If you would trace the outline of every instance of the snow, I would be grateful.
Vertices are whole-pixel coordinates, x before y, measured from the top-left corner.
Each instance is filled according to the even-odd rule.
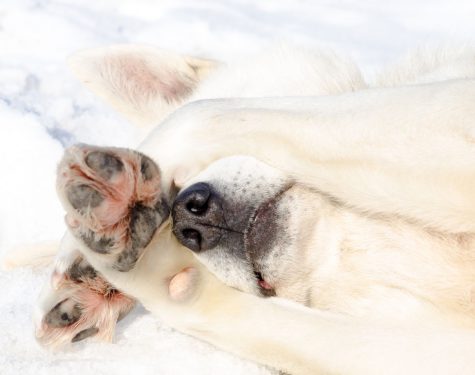
[[[76,82],[65,65],[66,56],[79,49],[116,43],[145,43],[185,53],[230,61],[282,40],[310,46],[326,46],[350,55],[362,66],[367,76],[371,77],[378,68],[418,45],[445,42],[468,42],[475,31],[475,1],[430,1],[418,0],[376,1],[232,0],[170,0],[164,1],[142,0],[0,0],[0,169],[4,173],[0,185],[0,258],[9,253],[13,247],[25,243],[59,239],[64,229],[62,210],[56,198],[54,186],[56,165],[65,146],[78,142],[134,147],[138,141],[136,130]],[[134,371],[141,374],[208,374],[215,373],[238,374],[268,374],[268,370],[214,349],[206,344],[171,330],[140,308],[120,323],[114,344],[96,343],[89,340],[57,353],[47,352],[35,343],[30,314],[37,295],[48,274],[48,270],[17,269],[12,271],[0,271],[1,298],[0,311],[0,374],[76,374],[84,372],[124,374]]]

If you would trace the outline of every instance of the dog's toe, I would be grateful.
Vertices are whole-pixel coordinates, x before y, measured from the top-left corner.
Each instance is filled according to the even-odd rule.
[[[113,155],[106,152],[98,151],[93,151],[88,154],[85,159],[86,165],[94,171],[102,178],[107,181],[117,174],[123,171],[124,165],[122,161],[117,157]]]
[[[81,309],[79,305],[74,301],[70,299],[65,299],[57,304],[52,310],[48,312],[44,318],[44,321],[47,325],[55,328],[66,327],[78,321],[81,316]]]
[[[96,190],[90,186],[83,184],[75,185],[68,187],[66,192],[67,198],[71,204],[73,208],[74,208],[82,212],[88,209],[97,207],[101,204],[104,199],[100,192]]]
[[[81,341],[89,337],[95,336],[99,331],[100,330],[96,327],[91,327],[81,331],[74,336],[71,341],[72,343],[76,342]]]

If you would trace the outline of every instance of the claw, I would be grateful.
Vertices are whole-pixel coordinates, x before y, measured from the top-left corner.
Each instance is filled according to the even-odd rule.
[[[71,342],[76,342],[81,341],[89,337],[96,335],[99,331],[99,329],[95,327],[91,327],[82,331],[81,331],[72,338]]]
[[[35,332],[35,337],[38,339],[40,339],[45,335],[46,331],[46,326],[42,324],[38,327],[36,327]]]

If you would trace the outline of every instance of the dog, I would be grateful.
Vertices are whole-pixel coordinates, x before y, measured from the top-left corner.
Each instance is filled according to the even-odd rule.
[[[75,341],[102,331],[84,314],[73,294],[62,291],[100,277],[112,282],[111,295],[128,298],[126,302],[110,299],[115,319],[128,311],[133,296],[172,326],[246,358],[292,373],[473,373],[475,363],[469,351],[474,342],[472,301],[474,253],[473,194],[473,100],[475,85],[471,51],[422,53],[384,74],[380,82],[369,89],[354,66],[334,56],[328,59],[320,55],[315,73],[319,80],[312,97],[197,100],[221,96],[206,93],[212,82],[218,63],[184,58],[185,67],[166,63],[163,72],[159,67],[164,54],[137,47],[118,47],[79,54],[71,63],[79,78],[136,123],[144,124],[171,113],[143,142],[138,151],[79,145],[68,150],[58,169],[58,193],[67,213],[68,230],[62,243],[62,253],[54,274],[53,293],[48,288],[38,314],[41,338],[48,329]],[[195,94],[190,94],[203,75],[207,77]],[[172,112],[188,94],[191,102]],[[234,97],[232,85],[227,93]]]

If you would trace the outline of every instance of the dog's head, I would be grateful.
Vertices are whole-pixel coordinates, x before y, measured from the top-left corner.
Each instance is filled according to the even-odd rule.
[[[286,288],[295,280],[302,280],[302,273],[306,272],[304,258],[318,219],[322,201],[316,193],[299,184],[277,170],[251,157],[238,156],[222,159],[214,163],[188,183],[179,193],[174,203],[172,213],[174,233],[181,243],[195,252],[199,259],[224,282],[241,290],[261,295],[273,295],[281,288]]]
[[[283,45],[268,49],[259,54],[231,61],[227,64],[212,60],[183,55],[145,45],[116,45],[107,47],[89,49],[77,52],[69,58],[69,65],[76,77],[92,91],[104,100],[131,122],[149,130],[159,124],[167,115],[188,102],[203,99],[245,97],[314,96],[336,94],[366,87],[360,71],[354,63],[329,51],[321,50],[308,50],[300,47]]]
[[[175,203],[174,214],[175,232],[182,243],[193,250],[210,269],[227,284],[260,295],[273,295],[276,291],[283,297],[282,285],[290,285],[302,279],[301,274],[309,271],[303,269],[306,245],[312,238],[318,210],[318,199],[311,199],[312,192],[296,183],[276,170],[251,158],[235,157],[216,162],[182,189]],[[349,91],[366,86],[356,65],[329,52],[285,47],[276,48],[254,57],[226,65],[215,61],[181,55],[147,46],[120,45],[77,52],[69,61],[72,71],[85,85],[133,123],[148,129],[158,124],[171,112],[190,101],[201,99],[232,97],[303,96],[326,95]],[[44,345],[56,346],[90,336],[110,340],[117,320],[132,308],[134,300],[115,289],[80,256],[76,255],[60,260],[61,266],[53,275],[51,285],[46,285],[36,313],[37,336]],[[305,301],[305,289],[295,287],[287,296],[295,300]]]

